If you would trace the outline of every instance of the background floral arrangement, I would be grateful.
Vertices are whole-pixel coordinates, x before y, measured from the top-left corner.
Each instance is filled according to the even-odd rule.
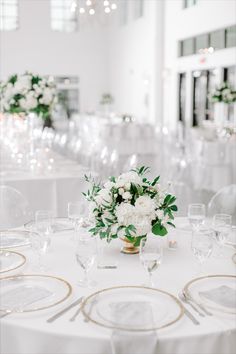
[[[235,102],[236,102],[236,91],[231,88],[227,82],[224,82],[221,86],[216,89],[211,96],[211,99],[213,103],[218,102],[223,102],[229,104]]]
[[[147,235],[151,230],[155,235],[166,236],[168,226],[174,226],[173,221],[174,217],[172,213],[177,211],[177,207],[174,203],[176,198],[162,189],[159,183],[159,176],[150,182],[145,176],[149,169],[144,166],[123,174],[116,178],[112,177],[103,185],[97,184],[85,175],[87,181],[92,183],[92,188],[84,195],[90,203],[92,218],[95,225],[90,231],[93,235],[99,235],[101,239],[107,239],[108,242],[117,237],[126,238],[136,246],[140,244],[141,239]]]
[[[22,75],[13,75],[5,82],[0,82],[0,87],[1,109],[5,112],[15,114],[21,113],[26,114],[33,112],[39,116],[41,116],[44,121],[50,120],[51,111],[53,106],[56,101],[56,90],[55,85],[52,80],[29,73],[26,73]]]

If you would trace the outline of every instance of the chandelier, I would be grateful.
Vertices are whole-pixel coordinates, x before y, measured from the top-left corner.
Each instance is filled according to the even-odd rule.
[[[71,11],[75,13],[77,13],[82,16],[87,14],[92,16],[96,14],[97,13],[111,14],[112,13],[117,9],[117,5],[116,0],[72,0],[71,5]]]

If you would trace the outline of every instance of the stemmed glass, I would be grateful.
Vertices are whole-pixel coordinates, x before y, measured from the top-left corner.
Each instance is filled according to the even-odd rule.
[[[96,284],[90,280],[88,275],[95,262],[97,254],[96,239],[92,237],[89,233],[84,234],[77,239],[76,251],[75,252],[76,260],[77,262],[84,271],[84,277],[83,279],[79,281],[79,284],[84,287],[90,287]]]
[[[50,235],[51,237],[52,229],[53,219],[51,211],[42,210],[35,212],[35,231],[37,232],[32,232],[31,237],[30,235],[31,241],[31,246],[33,250],[37,253],[38,257],[38,266],[40,270],[44,271],[45,267],[42,261],[43,258],[47,252],[50,246],[51,242]]]
[[[161,240],[156,239],[154,240],[150,240],[150,238],[143,238],[140,243],[140,260],[145,270],[148,272],[150,285],[152,287],[154,287],[153,277],[153,273],[157,270],[162,261],[163,253],[163,246]]]
[[[225,214],[215,214],[213,218],[213,224],[212,222],[213,229],[215,232],[215,239],[219,247],[220,251],[218,255],[217,256],[221,258],[223,257],[223,255],[222,250],[224,245],[228,238],[231,231],[231,227],[232,219],[231,215]]]
[[[196,204],[190,204],[188,207],[188,218],[191,225],[193,229],[198,229],[204,224],[206,215],[206,208],[204,204],[198,203],[194,203]]]
[[[88,207],[86,203],[82,201],[80,202],[69,202],[68,205],[68,218],[71,220],[73,225],[74,225],[74,229],[75,233],[79,230],[80,227],[84,226],[88,227],[86,221],[88,218]]]
[[[203,229],[199,229],[201,230],[194,230],[192,236],[191,248],[193,253],[199,264],[200,268],[200,273],[204,272],[203,271],[203,265],[210,256],[211,256],[213,248],[214,232],[211,230]]]

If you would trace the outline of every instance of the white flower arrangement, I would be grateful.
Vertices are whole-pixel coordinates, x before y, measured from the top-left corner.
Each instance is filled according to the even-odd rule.
[[[85,177],[88,182],[92,182],[92,188],[84,195],[90,203],[90,207],[91,213],[90,217],[93,221],[95,225],[90,231],[93,235],[99,235],[101,239],[105,239],[109,242],[118,237],[127,239],[137,247],[140,243],[141,239],[151,232],[156,235],[165,236],[168,232],[168,226],[174,226],[173,221],[174,217],[172,213],[177,211],[177,206],[174,204],[176,197],[169,194],[159,185],[159,176],[150,182],[145,176],[149,169],[144,166],[123,174],[116,178],[112,177],[102,186],[90,178],[86,176]]]
[[[0,82],[0,89],[1,109],[3,112],[15,114],[27,114],[33,112],[42,117],[46,122],[50,117],[50,116],[53,105],[56,101],[56,90],[55,85],[52,80],[29,73],[26,73],[22,75],[13,75],[5,82]]]
[[[211,99],[213,103],[219,102],[223,102],[227,104],[229,104],[235,102],[236,102],[236,91],[232,89],[228,83],[226,82],[224,82],[221,86],[215,89],[211,96]]]

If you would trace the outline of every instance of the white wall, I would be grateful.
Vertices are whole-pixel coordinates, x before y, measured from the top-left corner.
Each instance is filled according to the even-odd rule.
[[[183,0],[165,0],[165,16],[164,39],[164,70],[165,74],[164,85],[164,120],[166,125],[174,129],[177,123],[178,101],[177,93],[178,89],[178,72],[187,72],[187,88],[186,105],[187,119],[190,123],[191,117],[192,92],[191,87],[192,83],[191,79],[193,70],[203,70],[207,68],[214,68],[235,65],[236,59],[236,49],[232,48],[220,50],[208,55],[196,55],[179,58],[177,57],[178,51],[178,41],[183,39],[203,33],[206,33],[236,24],[236,1],[228,0],[198,0],[198,4],[187,9],[183,9]]]
[[[80,84],[80,102],[82,111],[97,109],[100,98],[103,92],[107,90],[108,82],[107,77],[106,30],[105,28],[86,28],[81,31],[74,33],[67,33],[53,32],[50,28],[50,0],[19,0],[20,6],[20,27],[18,31],[0,32],[0,78],[5,78],[14,73],[22,73],[27,70],[44,75],[48,74],[60,76],[73,75],[79,76]]]
[[[109,63],[109,84],[110,90],[115,98],[114,108],[119,111],[129,113],[150,122],[160,121],[162,116],[162,94],[161,79],[163,52],[162,38],[163,1],[149,0],[144,2],[144,16],[138,19],[131,21],[127,24],[122,26],[116,25],[109,30],[108,55]],[[131,5],[133,0],[129,0]]]

